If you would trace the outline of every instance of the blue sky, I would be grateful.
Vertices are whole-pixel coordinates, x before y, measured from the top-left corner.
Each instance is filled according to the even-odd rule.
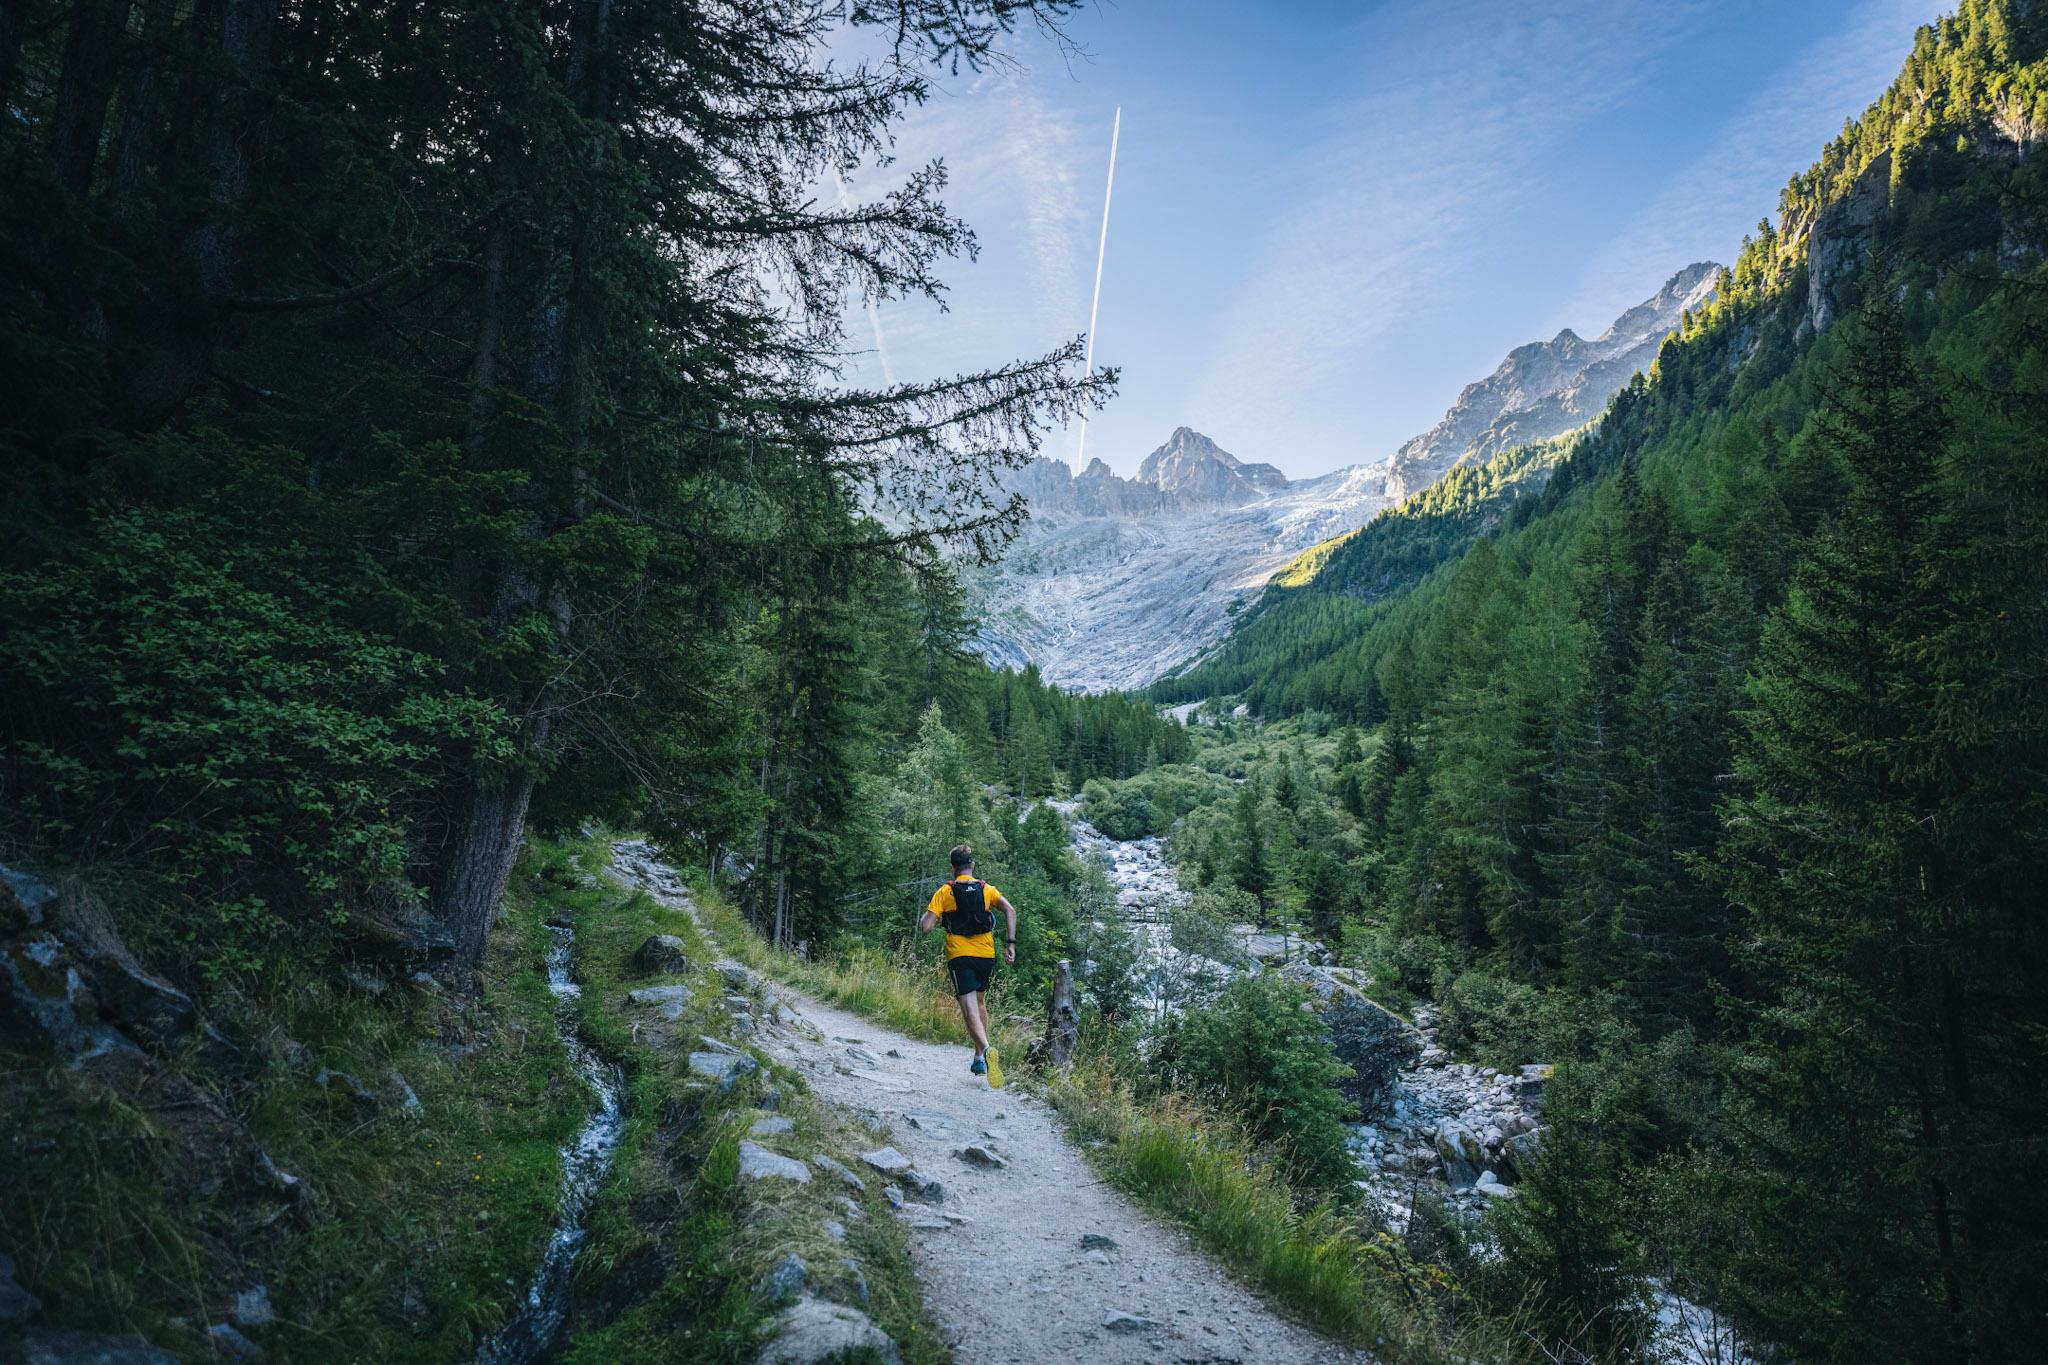
[[[1124,112],[1095,359],[1122,369],[1122,394],[1091,422],[1086,451],[1126,474],[1178,424],[1197,427],[1243,458],[1271,461],[1296,478],[1385,457],[1516,345],[1572,327],[1589,337],[1691,260],[1730,260],[1744,232],[1776,208],[1778,189],[1895,76],[1918,26],[1950,8],[1936,0],[1299,0],[1251,5],[1195,0],[1116,0],[1087,9],[1070,26],[1085,55],[1070,59],[1036,36],[1015,41],[1016,68],[942,81],[934,99],[902,125],[895,164],[854,179],[851,193],[873,193],[910,165],[941,155],[953,173],[947,203],[977,230],[981,257],[949,265],[950,312],[921,301],[888,303],[853,324],[856,382],[950,373],[1044,351],[1086,328],[1113,108]],[[1056,433],[1046,453],[1073,460],[1079,432]]]

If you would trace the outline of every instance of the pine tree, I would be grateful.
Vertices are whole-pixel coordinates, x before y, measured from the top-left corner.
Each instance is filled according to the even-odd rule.
[[[1747,915],[1745,963],[1761,989],[1743,1068],[1738,1195],[1755,1235],[1734,1301],[1758,1336],[1815,1359],[2008,1359],[2017,1340],[2042,1344],[2035,1278],[2042,1232],[2012,1219],[2006,1167],[1986,1150],[2018,1120],[2007,1100],[2040,1113],[2040,1060],[2011,1052],[2006,953],[2017,947],[2039,961],[2038,894],[1974,867],[1978,824],[1990,817],[1974,764],[2002,757],[1958,742],[1955,701],[1993,680],[1974,651],[1948,654],[1944,642],[1984,632],[1992,602],[1949,603],[1948,575],[1974,558],[1943,513],[1942,471],[1951,425],[1931,382],[1913,363],[1892,276],[1876,269],[1823,428],[1849,483],[1839,520],[1816,540],[1762,638],[1737,765],[1748,792],[1730,806],[1725,878]],[[2023,741],[2038,756],[2038,731]]]

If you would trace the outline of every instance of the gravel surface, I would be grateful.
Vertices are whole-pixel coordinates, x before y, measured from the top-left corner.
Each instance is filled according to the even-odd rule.
[[[1331,1362],[1371,1360],[1283,1317],[1198,1251],[1184,1233],[1141,1209],[1101,1182],[1062,1132],[1049,1106],[1014,1089],[996,1091],[969,1071],[969,1047],[919,1042],[775,983],[766,983],[800,1019],[764,1027],[759,1043],[771,1055],[801,1070],[819,1095],[869,1118],[875,1151],[888,1144],[911,1159],[917,1179],[898,1178],[907,1190],[936,1180],[944,1196],[906,1199],[902,1206],[928,1302],[964,1365],[1037,1365],[1041,1362]],[[638,841],[620,847],[617,872],[659,897],[687,905],[672,871],[659,866]],[[1000,1154],[1001,1168],[956,1154],[971,1145]],[[854,1168],[867,1181],[883,1178],[858,1161]]]

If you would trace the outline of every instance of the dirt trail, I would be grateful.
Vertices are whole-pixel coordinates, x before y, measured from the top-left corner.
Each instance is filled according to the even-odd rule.
[[[1064,1136],[1049,1106],[1012,1088],[997,1092],[969,1071],[969,1048],[918,1042],[776,983],[769,984],[819,1032],[811,1039],[801,1029],[763,1028],[762,1049],[800,1070],[824,1099],[878,1116],[888,1127],[887,1141],[946,1189],[940,1205],[904,1204],[928,1301],[964,1365],[1038,1365],[1042,1362],[1330,1362],[1370,1360],[1281,1317],[1197,1250],[1184,1233],[1141,1210],[1101,1182]],[[634,844],[620,850],[619,873],[672,902],[675,879]],[[954,1153],[977,1142],[991,1144],[1010,1165],[1000,1170],[969,1164]],[[1105,1325],[1118,1313],[1149,1320],[1149,1324]],[[1083,1248],[1083,1237],[1108,1238],[1114,1249]]]

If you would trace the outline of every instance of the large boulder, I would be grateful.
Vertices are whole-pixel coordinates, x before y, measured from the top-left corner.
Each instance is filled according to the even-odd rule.
[[[692,969],[684,941],[673,935],[659,934],[648,937],[633,954],[629,963],[635,970],[644,975],[686,974]]]
[[[110,1052],[139,1050],[130,1038],[106,1022],[78,954],[54,934],[38,929],[0,941],[0,1035],[25,1041],[31,1049],[74,1065]]]
[[[771,1337],[757,1358],[757,1365],[818,1365],[868,1352],[883,1365],[901,1365],[901,1355],[892,1339],[857,1309],[809,1297],[801,1299],[774,1322]]]
[[[750,1140],[742,1140],[738,1149],[740,1178],[750,1180],[787,1179],[806,1185],[811,1179],[811,1172],[804,1162],[778,1154]]]
[[[1390,1107],[1400,1074],[1418,1064],[1422,1048],[1420,1036],[1404,1020],[1347,987],[1331,982],[1338,989],[1322,1012],[1336,1057],[1350,1067],[1353,1074],[1338,1086],[1358,1103],[1362,1116],[1372,1120]]]

